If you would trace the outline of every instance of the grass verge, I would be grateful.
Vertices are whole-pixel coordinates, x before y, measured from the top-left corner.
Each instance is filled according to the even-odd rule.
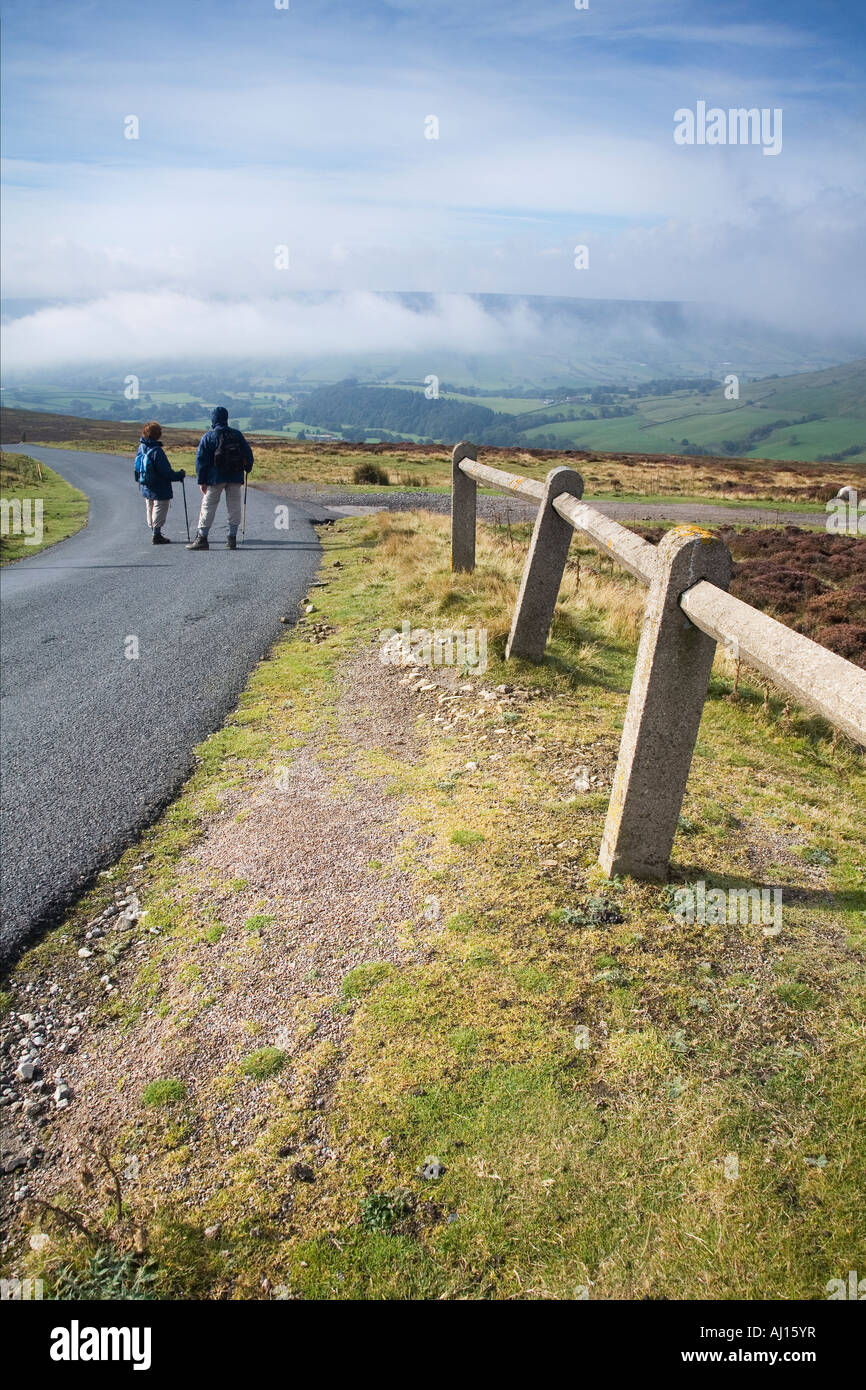
[[[3,513],[2,534],[0,538],[0,564],[6,564],[49,547],[73,534],[86,524],[89,506],[86,495],[69,484],[50,468],[29,456],[4,451],[0,456],[0,501]]]

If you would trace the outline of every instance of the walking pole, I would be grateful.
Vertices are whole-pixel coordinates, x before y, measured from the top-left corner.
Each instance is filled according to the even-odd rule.
[[[187,541],[190,542],[190,534],[189,530],[187,504],[185,493],[185,479],[181,479],[183,496],[185,517],[187,536]]]
[[[245,472],[242,515],[242,542],[245,537],[245,527],[246,511],[247,497],[248,473]]]

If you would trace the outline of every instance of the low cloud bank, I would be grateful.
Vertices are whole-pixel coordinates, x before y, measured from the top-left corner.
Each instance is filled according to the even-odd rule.
[[[6,380],[109,365],[124,375],[156,362],[184,365],[272,363],[277,370],[314,362],[322,377],[347,375],[346,362],[390,363],[389,372],[410,368],[437,373],[447,361],[456,372],[461,362],[472,378],[474,358],[495,359],[502,381],[576,379],[588,372],[602,380],[682,374],[715,374],[728,363],[754,373],[803,370],[866,354],[866,337],[855,343],[840,328],[831,340],[750,321],[716,307],[660,302],[497,295],[376,293],[347,291],[224,299],[164,290],[155,293],[117,292],[89,301],[42,307],[14,318],[3,327]]]
[[[542,324],[520,301],[502,315],[490,315],[473,297],[460,295],[431,296],[419,310],[389,296],[358,292],[325,297],[317,302],[287,297],[237,302],[198,298],[164,290],[156,294],[117,293],[89,302],[42,308],[5,325],[4,353],[9,370],[20,371],[46,367],[111,362],[128,364],[131,372],[139,362],[166,358],[189,361],[287,358],[455,350],[463,352],[499,352],[507,340],[528,349],[538,344]]]

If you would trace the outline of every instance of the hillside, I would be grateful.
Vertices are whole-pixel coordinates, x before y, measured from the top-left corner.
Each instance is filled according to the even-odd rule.
[[[336,382],[240,382],[227,391],[218,378],[186,379],[190,390],[178,389],[183,379],[169,373],[136,401],[128,401],[100,377],[88,388],[47,384],[7,388],[3,397],[5,408],[95,420],[110,429],[157,416],[163,425],[199,433],[206,427],[212,398],[226,403],[233,423],[242,429],[296,439],[331,437],[355,443],[388,442],[453,443],[462,438],[497,447],[595,450],[653,455],[723,456],[860,465],[866,462],[866,359],[844,365],[790,376],[739,377],[737,399],[725,399],[725,380],[731,364],[708,374],[653,377],[636,383],[622,378],[589,384],[577,369],[570,383],[551,388],[477,387],[448,376],[440,362],[436,379],[422,369],[416,377],[389,379],[385,367],[377,383],[351,376]]]
[[[352,437],[354,431],[381,430],[386,437],[423,438],[452,441],[462,436],[490,445],[616,450],[645,453],[736,456],[812,462],[866,462],[866,361],[822,372],[739,383],[739,399],[727,401],[721,383],[710,378],[662,379],[642,384],[559,390],[546,399],[511,401],[505,397],[443,389],[438,399],[427,400],[421,388],[393,387],[375,387],[351,381],[315,390],[299,402],[296,414],[309,424]]]

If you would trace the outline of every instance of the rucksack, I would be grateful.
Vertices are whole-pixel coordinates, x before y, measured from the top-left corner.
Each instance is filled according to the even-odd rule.
[[[150,489],[154,488],[157,484],[158,476],[155,464],[155,449],[145,447],[139,465],[138,479],[140,484]]]
[[[218,472],[223,475],[228,475],[242,472],[245,460],[240,433],[227,426],[220,428],[219,437],[215,446],[214,461]]]

